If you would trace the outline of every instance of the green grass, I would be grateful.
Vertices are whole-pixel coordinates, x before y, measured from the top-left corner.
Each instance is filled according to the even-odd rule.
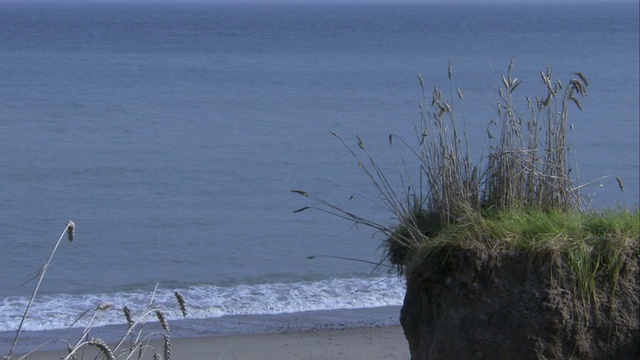
[[[508,253],[528,254],[531,259],[550,259],[572,275],[574,283],[569,285],[581,300],[588,302],[596,299],[597,284],[611,284],[614,294],[617,287],[619,275],[626,261],[635,256],[636,263],[640,257],[640,210],[618,209],[599,212],[521,210],[511,211],[483,211],[465,222],[450,224],[438,222],[437,217],[422,213],[418,215],[417,227],[410,230],[403,226],[396,227],[395,233],[386,240],[386,249],[393,264],[400,269],[409,271],[419,266],[427,257],[437,257],[455,250],[481,251],[495,257]],[[397,246],[408,242],[397,239],[414,236],[411,248]]]
[[[409,265],[419,259],[446,249],[454,248],[463,249],[480,249],[491,253],[510,252],[524,252],[532,254],[555,254],[568,265],[581,280],[581,289],[591,289],[592,279],[601,274],[616,277],[623,261],[630,252],[640,256],[640,210],[617,209],[600,212],[573,212],[525,210],[515,211],[487,211],[465,223],[451,224],[443,224],[435,222],[421,223],[427,227],[418,229],[420,235],[411,251],[412,256],[404,258],[404,265]],[[404,236],[408,231],[403,228],[397,230],[398,236]],[[396,243],[392,236],[386,241]]]

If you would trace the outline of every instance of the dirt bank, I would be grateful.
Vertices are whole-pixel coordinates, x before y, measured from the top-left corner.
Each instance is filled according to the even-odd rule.
[[[640,286],[639,255],[637,249],[629,250],[616,282],[604,270],[595,278],[597,290],[585,299],[576,288],[576,278],[566,264],[552,259],[551,254],[539,254],[534,258],[529,254],[511,252],[490,255],[487,251],[452,249],[437,256],[430,256],[406,268],[408,288],[401,314],[401,322],[410,346],[412,360],[437,359],[640,359]]]

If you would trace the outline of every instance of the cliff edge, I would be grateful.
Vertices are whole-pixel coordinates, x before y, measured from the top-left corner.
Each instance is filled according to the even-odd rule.
[[[412,360],[437,359],[640,359],[640,277],[639,254],[637,249],[628,249],[616,280],[604,275],[595,277],[596,286],[593,291],[586,293],[577,287],[574,273],[563,267],[567,263],[553,260],[552,254],[537,254],[510,252],[491,254],[485,250],[453,248],[424,258],[406,269],[407,291],[401,314],[401,322],[410,347]]]

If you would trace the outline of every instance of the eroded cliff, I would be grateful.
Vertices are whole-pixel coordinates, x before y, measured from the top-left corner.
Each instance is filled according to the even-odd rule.
[[[406,269],[407,291],[401,314],[401,322],[408,340],[413,360],[436,359],[640,359],[640,284],[639,255],[637,250],[629,250],[615,278],[604,269],[596,275],[593,291],[578,285],[575,272],[568,268],[566,262],[556,261],[551,254],[538,254],[507,252],[492,254],[484,250],[449,249],[437,255],[426,257]]]

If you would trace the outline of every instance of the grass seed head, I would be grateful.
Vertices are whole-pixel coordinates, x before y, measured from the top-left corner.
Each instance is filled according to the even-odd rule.
[[[616,177],[616,179],[618,183],[619,187],[622,192],[624,192],[624,185],[622,179],[620,177]]]
[[[71,220],[69,220],[66,225],[67,225],[67,229],[68,241],[70,242],[74,240],[75,232],[75,223]]]
[[[169,325],[164,314],[161,310],[157,309],[155,312],[156,316],[160,323],[163,329],[167,332],[171,331],[170,330]]]
[[[106,359],[111,360],[115,360],[115,357],[112,351],[108,346],[102,339],[97,338],[93,338],[88,341],[88,345],[92,345],[97,347],[102,353]]]
[[[102,303],[96,307],[96,311],[105,311],[111,308],[112,306],[112,304],[110,303]]]
[[[171,358],[171,343],[170,338],[167,334],[163,334],[164,340],[164,356],[165,360],[170,360]]]
[[[187,316],[186,303],[183,296],[180,292],[176,291],[174,294],[178,302],[179,307],[184,318],[185,317]]]
[[[133,326],[134,322],[133,322],[131,310],[126,306],[123,307],[123,312],[129,327]]]

